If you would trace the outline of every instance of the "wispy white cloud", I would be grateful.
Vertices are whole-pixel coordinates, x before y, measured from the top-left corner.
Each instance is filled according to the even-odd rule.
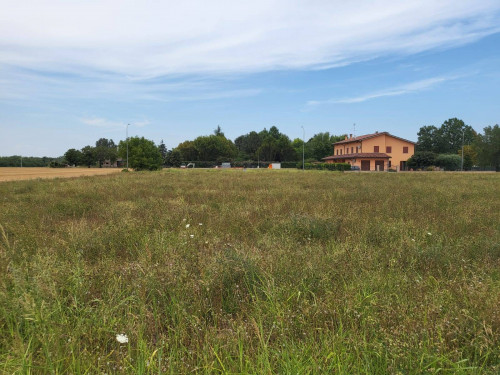
[[[378,98],[396,96],[409,94],[429,89],[444,82],[454,80],[460,78],[460,76],[441,76],[421,80],[394,87],[381,90],[357,96],[346,98],[335,98],[324,100],[313,100],[306,102],[307,106],[312,107],[327,104],[345,104],[358,103]]]
[[[81,118],[80,120],[83,124],[95,127],[106,128],[125,128],[126,124],[122,122],[118,122],[109,120],[104,118],[96,117],[91,117],[89,118]]]
[[[296,0],[255,0],[251,2],[221,1],[139,2],[131,0],[92,0],[75,2],[63,0],[20,0],[16,1],[0,0],[0,63],[18,67],[82,73],[95,72],[110,72],[137,78],[156,77],[164,75],[210,73],[241,73],[267,71],[277,69],[319,69],[346,64],[389,54],[406,54],[467,43],[500,31],[498,20],[500,4],[497,0],[426,0],[397,2],[390,0],[365,1],[319,0],[308,2]]]
[[[102,128],[113,129],[125,129],[127,124],[125,122],[115,121],[100,117],[87,117],[83,118],[80,118],[80,122],[84,124],[89,126]],[[150,120],[142,120],[138,121],[133,121],[128,124],[137,127],[144,127],[150,124]]]

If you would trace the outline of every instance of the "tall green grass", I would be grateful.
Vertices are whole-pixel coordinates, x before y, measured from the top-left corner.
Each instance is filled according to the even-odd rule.
[[[367,174],[312,171],[178,171],[170,170],[161,172],[8,183],[0,183],[0,373],[128,373],[147,374],[210,373],[247,374],[402,373],[497,374],[500,370],[500,177],[496,174]],[[127,334],[130,342],[121,345],[114,337],[119,333]]]

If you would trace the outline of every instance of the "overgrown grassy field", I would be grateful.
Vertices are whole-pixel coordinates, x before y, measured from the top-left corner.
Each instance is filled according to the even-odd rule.
[[[149,173],[130,173],[73,179],[7,182],[0,185],[0,373],[136,373],[325,374],[500,373],[500,174],[443,173],[349,173],[310,171],[256,171],[175,170]],[[119,344],[115,334],[127,334],[129,343]]]

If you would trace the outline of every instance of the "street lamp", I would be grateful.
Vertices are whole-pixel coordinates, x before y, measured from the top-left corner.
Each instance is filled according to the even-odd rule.
[[[126,129],[126,163],[127,171],[129,167],[128,158],[128,128],[130,124],[127,124]]]
[[[464,137],[465,129],[462,129],[462,150],[461,167],[461,171],[463,171],[464,157]]]
[[[304,160],[306,159],[304,159],[305,151],[305,131],[303,126],[301,126],[301,127],[303,131],[303,172],[305,169],[305,164]]]

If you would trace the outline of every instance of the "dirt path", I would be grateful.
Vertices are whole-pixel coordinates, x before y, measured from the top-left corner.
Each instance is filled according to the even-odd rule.
[[[46,168],[15,167],[2,167],[0,170],[0,182],[18,180],[24,180],[42,178],[62,178],[86,176],[111,174],[121,172],[120,168]]]

